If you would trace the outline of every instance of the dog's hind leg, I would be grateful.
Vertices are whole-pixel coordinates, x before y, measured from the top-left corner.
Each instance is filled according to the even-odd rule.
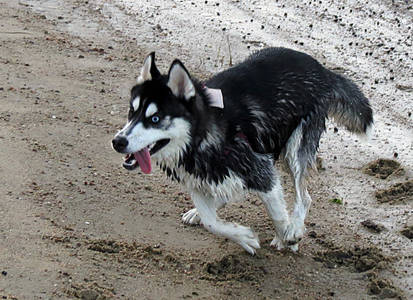
[[[286,230],[283,237],[284,243],[288,245],[292,251],[298,251],[298,244],[304,236],[305,230],[305,226],[304,222],[310,206],[312,200],[307,190],[306,186],[305,179],[302,173],[295,173],[294,176],[294,183],[295,187],[296,199],[293,213],[291,217],[291,221]]]
[[[305,230],[304,222],[312,200],[307,190],[306,184],[307,166],[314,165],[315,157],[318,148],[320,136],[325,129],[325,118],[322,116],[314,116],[313,118],[309,117],[301,122],[290,137],[286,146],[285,160],[291,172],[292,178],[295,188],[295,203],[293,213],[291,217],[291,221],[286,230],[283,239],[286,244],[294,251],[298,251],[298,243],[303,237]]]
[[[282,250],[285,246],[283,241],[284,233],[286,232],[289,222],[289,218],[288,213],[286,208],[286,204],[284,200],[282,187],[280,181],[279,175],[274,171],[276,175],[273,185],[270,191],[266,192],[259,192],[258,194],[264,203],[265,207],[273,222],[276,230],[276,234],[271,244],[279,250]]]
[[[235,223],[226,222],[219,219],[216,213],[217,207],[215,199],[206,196],[200,192],[192,191],[191,196],[203,225],[207,230],[215,234],[220,235],[233,241],[242,246],[245,250],[251,254],[255,254],[256,249],[260,248],[258,237],[250,228],[239,225]]]

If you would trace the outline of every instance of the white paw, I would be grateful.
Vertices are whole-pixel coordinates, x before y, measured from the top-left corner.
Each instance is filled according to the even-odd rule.
[[[296,252],[298,251],[298,243],[288,246],[289,247],[291,251]]]
[[[243,227],[239,227],[240,231],[235,237],[237,238],[236,242],[243,247],[246,251],[252,255],[256,254],[256,249],[260,248],[259,240],[257,234],[253,232],[250,228]]]
[[[201,219],[196,208],[194,208],[190,210],[183,214],[182,219],[183,223],[185,224],[196,225],[200,224]]]
[[[285,247],[284,243],[279,237],[278,239],[278,235],[277,237],[276,235],[270,244],[271,247],[275,247],[276,249],[280,251],[284,249]]]
[[[287,227],[285,231],[283,236],[283,240],[284,244],[288,246],[292,251],[296,252],[298,249],[298,244],[302,239],[304,235],[305,229],[304,223],[301,221],[297,220],[293,220]]]

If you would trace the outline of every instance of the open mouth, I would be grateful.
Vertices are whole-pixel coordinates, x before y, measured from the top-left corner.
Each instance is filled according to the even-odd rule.
[[[141,169],[145,174],[149,174],[151,171],[151,156],[157,152],[169,143],[170,139],[163,139],[145,147],[139,151],[133,153],[127,154],[123,163],[123,167],[129,170],[134,170],[139,165]]]

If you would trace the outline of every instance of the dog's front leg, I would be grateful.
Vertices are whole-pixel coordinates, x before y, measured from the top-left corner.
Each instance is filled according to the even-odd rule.
[[[207,197],[203,194],[199,192],[192,192],[192,198],[203,225],[208,231],[232,240],[240,245],[248,252],[254,256],[256,249],[260,248],[258,237],[250,228],[239,225],[235,223],[225,222],[219,219],[216,213],[217,206],[216,200],[212,197]]]
[[[192,208],[194,209],[191,209],[182,215],[182,220],[184,224],[194,225],[198,225],[201,223],[201,219],[199,214],[197,208]],[[216,209],[218,210],[222,208],[226,205],[226,202],[222,200],[222,201],[215,199],[214,200]]]
[[[184,224],[195,225],[199,225],[201,220],[199,214],[196,208],[191,209],[182,215],[182,221]]]

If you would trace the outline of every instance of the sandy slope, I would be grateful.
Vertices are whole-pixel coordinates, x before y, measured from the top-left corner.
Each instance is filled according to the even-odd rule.
[[[101,299],[105,298],[156,299],[184,298],[245,299],[260,298],[277,299],[359,299],[400,296],[399,287],[406,297],[413,297],[413,243],[399,232],[413,222],[412,197],[408,188],[399,201],[392,199],[392,204],[379,202],[374,195],[375,191],[412,178],[413,159],[412,110],[413,112],[412,8],[403,2],[372,1],[367,5],[357,1],[346,1],[344,5],[329,1],[312,1],[298,6],[287,1],[242,2],[238,1],[196,1],[192,2],[158,1],[22,1],[0,0],[0,177],[0,272],[0,296],[21,299],[66,298]],[[229,207],[223,213],[227,219],[252,226],[259,233],[263,248],[253,258],[231,243],[212,236],[199,227],[188,227],[180,224],[180,215],[192,206],[190,198],[159,172],[146,176],[119,169],[120,157],[110,149],[109,140],[125,119],[128,92],[144,56],[153,49],[157,51],[160,67],[165,71],[173,58],[178,57],[187,64],[189,70],[201,77],[241,60],[253,50],[277,44],[309,52],[326,65],[354,79],[371,99],[376,115],[376,132],[368,144],[340,130],[335,134],[332,123],[323,139],[320,151],[325,170],[311,179],[311,193],[315,201],[307,221],[308,235],[302,243],[299,254],[277,252],[268,246],[274,232],[260,202],[250,196],[247,202]],[[396,159],[405,170],[384,179],[363,174],[360,167],[377,158]],[[369,231],[360,222],[369,219],[386,227],[380,234]],[[333,198],[342,199],[344,206],[331,202]]]

